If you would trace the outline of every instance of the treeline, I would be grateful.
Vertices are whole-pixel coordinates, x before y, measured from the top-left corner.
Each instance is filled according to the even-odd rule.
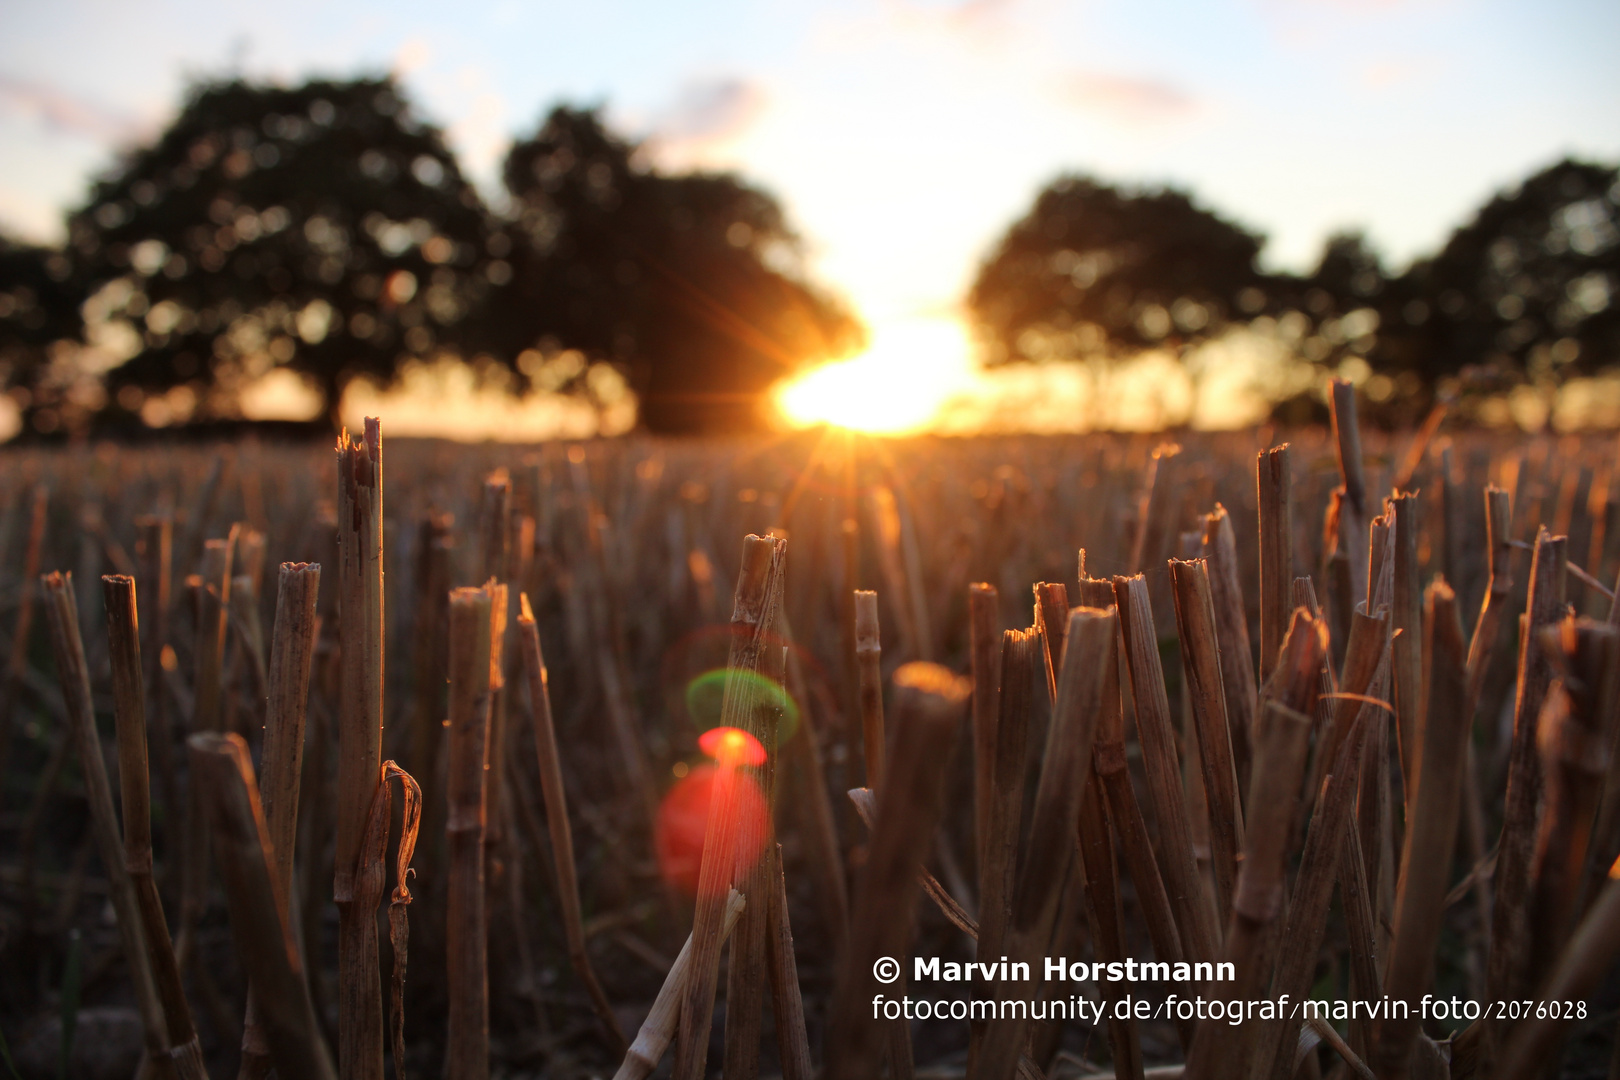
[[[70,214],[66,247],[57,251],[4,242],[0,252],[0,373],[34,433],[132,429],[148,424],[231,419],[244,386],[275,368],[289,368],[317,387],[334,418],[346,382],[363,375],[387,384],[410,362],[447,354],[470,361],[509,386],[591,395],[627,382],[639,398],[643,423],[662,432],[754,427],[762,391],[787,372],[858,346],[862,327],[839,303],[807,282],[799,263],[800,243],[773,197],[728,173],[665,174],[641,162],[637,145],[608,131],[597,111],[557,106],[532,136],[514,142],[502,169],[507,206],[497,211],[467,182],[438,129],[420,120],[392,78],[274,87],[235,81],[199,86],[168,130],[95,183],[84,206]],[[86,337],[99,348],[87,353],[72,346]]]
[[[503,162],[504,204],[492,208],[465,178],[439,130],[421,120],[392,78],[275,87],[232,81],[197,86],[171,127],[95,182],[84,205],[69,215],[67,244],[59,251],[0,239],[0,385],[16,402],[32,435],[120,431],[239,418],[243,387],[281,367],[316,387],[333,419],[347,381],[363,376],[388,384],[412,361],[454,356],[516,392],[542,389],[600,399],[626,386],[636,393],[644,426],[662,432],[751,429],[766,422],[765,391],[786,373],[859,347],[865,331],[850,311],[805,276],[799,240],[773,196],[729,173],[662,173],[592,110],[559,105]],[[1610,367],[1620,353],[1620,175],[1614,167],[1563,160],[1493,198],[1436,253],[1396,273],[1356,233],[1332,237],[1310,275],[1269,274],[1258,266],[1263,238],[1172,189],[1129,189],[1070,174],[1050,183],[984,261],[967,300],[990,364],[1123,358],[1151,347],[1183,352],[1235,325],[1266,319],[1306,361],[1365,379],[1373,419],[1403,423],[1442,397],[1479,400],[1525,383],[1547,386]],[[1310,399],[1279,404],[1284,418],[1303,419],[1326,406]]]
[[[1265,319],[1307,359],[1325,369],[1368,376],[1370,415],[1381,422],[1409,423],[1441,396],[1468,407],[1526,382],[1549,387],[1614,366],[1620,354],[1620,175],[1615,168],[1565,159],[1492,198],[1434,254],[1394,273],[1360,234],[1346,233],[1329,238],[1316,268],[1309,275],[1271,274],[1258,268],[1263,238],[1171,189],[1123,189],[1071,174],[1049,184],[982,265],[969,298],[993,363],[1126,355],[1153,347],[1184,351],[1235,325]],[[1326,398],[1308,393],[1302,400],[1279,403],[1285,419],[1326,418]]]

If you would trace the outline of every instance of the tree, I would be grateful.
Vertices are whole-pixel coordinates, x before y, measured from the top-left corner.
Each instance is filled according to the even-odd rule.
[[[109,317],[127,323],[133,356],[107,374],[116,410],[136,413],[148,397],[186,386],[198,417],[234,416],[241,387],[274,368],[287,368],[315,382],[334,417],[344,384],[359,374],[389,382],[406,360],[454,343],[498,270],[487,251],[489,216],[435,129],[417,120],[391,77],[340,82],[312,81],[291,89],[231,81],[198,86],[163,136],[96,183],[87,205],[69,219],[70,250],[91,289],[107,289]]]
[[[82,283],[76,279],[69,261],[60,251],[21,243],[0,234],[0,387],[6,387],[36,429],[50,433],[62,424],[62,410],[99,405],[95,395],[85,399],[76,380],[63,380],[62,364],[53,366],[53,355],[62,343],[74,342],[82,333],[81,305],[84,298]]]
[[[1454,232],[1438,255],[1418,262],[1396,283],[1400,310],[1374,359],[1376,366],[1416,373],[1427,385],[1449,377],[1488,384],[1524,379],[1550,383],[1616,362],[1620,348],[1620,169],[1566,159],[1533,175],[1516,187],[1496,195],[1465,225]]]
[[[772,383],[801,366],[851,350],[861,339],[860,327],[842,307],[807,283],[800,265],[800,243],[773,197],[729,174],[666,175],[640,163],[635,145],[608,132],[596,111],[555,107],[534,137],[515,144],[504,163],[504,179],[516,207],[511,258],[513,276],[489,325],[497,352],[574,350],[622,369],[639,398],[643,426],[661,432],[756,429],[764,422],[761,400]]]
[[[1171,189],[1126,190],[1077,175],[1065,175],[1041,190],[1028,214],[1012,225],[980,269],[967,301],[988,343],[991,364],[1127,353],[1161,345],[1186,345],[1215,333],[1229,323],[1277,305],[1266,289],[1279,283],[1263,277],[1254,265],[1263,239],[1195,204],[1187,194]]]

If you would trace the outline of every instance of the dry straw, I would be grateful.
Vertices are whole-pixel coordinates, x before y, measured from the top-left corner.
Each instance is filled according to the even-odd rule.
[[[748,821],[737,813],[737,780],[728,776],[728,771],[745,767],[722,759],[707,822],[693,930],[691,970],[684,989],[674,1071],[675,1080],[699,1080],[704,1073],[717,983],[727,890],[741,882],[736,852],[761,850],[765,838],[752,836],[747,830],[765,824]],[[787,541],[780,538],[749,535],[744,541],[742,562],[734,599],[728,672],[722,700],[720,727],[741,729],[757,740],[762,736],[759,713],[764,700],[759,675],[780,602]],[[760,740],[768,755],[775,755],[775,747]],[[763,937],[750,938],[762,947]]]
[[[52,572],[42,578],[51,642],[66,708],[67,723],[86,788],[96,846],[108,879],[125,959],[129,967],[143,1027],[147,1054],[155,1061],[170,1057],[169,1031],[147,953],[135,885],[125,867],[124,856],[99,734],[95,726],[89,672],[79,631],[76,601],[71,576]]]
[[[344,1080],[382,1080],[384,1029],[375,908],[358,904],[355,882],[367,820],[381,778],[382,755],[384,643],[382,446],[379,421],[367,417],[361,441],[343,434],[337,449],[338,570],[341,658],[338,704],[338,746],[333,893],[339,909],[339,1064]]]
[[[450,1080],[486,1080],[488,1073],[488,993],[484,871],[485,761],[492,687],[490,679],[493,590],[486,588],[458,588],[450,594],[450,699],[447,777],[448,821],[447,957],[449,964],[449,1037],[445,1071]]]
[[[124,863],[135,894],[148,961],[163,1009],[174,1067],[181,1080],[195,1080],[205,1075],[200,1045],[191,1018],[153,870],[148,757],[135,581],[129,576],[103,576],[102,581],[107,620],[119,757],[119,773],[124,832]]]
[[[893,676],[896,693],[894,753],[878,803],[877,823],[864,875],[858,887],[849,944],[833,995],[824,1075],[856,1080],[875,1080],[880,1074],[879,1042],[883,1028],[870,1019],[870,1000],[863,991],[869,985],[874,964],[880,957],[905,955],[909,949],[916,892],[916,853],[927,848],[942,809],[944,773],[948,751],[971,690],[967,681],[938,666],[918,662],[902,666]]]
[[[264,730],[262,799],[272,857],[277,902],[284,910],[288,909],[294,861],[310,673],[319,623],[316,608],[319,590],[320,566],[306,563],[283,563],[279,569],[276,617],[273,627],[268,677],[268,702]],[[256,995],[250,992],[243,1042],[244,1072],[259,1076],[268,1071],[269,1049],[259,1022]]]
[[[225,890],[237,952],[248,972],[272,1060],[280,1076],[333,1080],[337,1077],[318,1026],[284,904],[278,900],[269,834],[246,745],[239,735],[204,732],[190,736],[191,767],[213,830],[216,858]]]
[[[1117,678],[1117,612],[1082,607],[1068,614],[1056,697],[1029,829],[1031,857],[1023,861],[1017,874],[1006,953],[1014,962],[1038,963],[1051,934],[1076,835],[1084,780],[1089,775],[1094,728],[1110,693],[1108,684]],[[991,1023],[969,1076],[971,1080],[995,1080],[1013,1071],[1024,1046],[1028,1023],[1011,1017]]]
[[[622,1057],[627,1048],[615,1016],[591,964],[580,910],[579,889],[569,819],[548,686],[548,679],[537,627],[527,594],[520,594],[519,637],[530,693],[531,713],[541,786],[545,804],[558,890],[570,962],[588,993],[603,1030],[616,1057]]]

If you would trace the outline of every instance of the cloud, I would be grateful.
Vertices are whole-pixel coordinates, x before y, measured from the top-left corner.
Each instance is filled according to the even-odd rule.
[[[1197,108],[1197,100],[1174,84],[1159,79],[1087,71],[1070,73],[1061,79],[1058,90],[1060,97],[1073,106],[1135,122],[1172,120],[1189,114]]]
[[[714,142],[735,139],[756,121],[765,107],[766,97],[763,87],[744,79],[732,77],[713,80],[688,82],[678,93],[675,102],[656,122],[654,136],[668,140]]]
[[[753,128],[768,106],[768,94],[760,83],[737,77],[690,81],[682,86],[669,106],[653,114],[646,143],[653,155],[665,166],[713,164],[733,144]]]
[[[81,138],[101,143],[121,142],[137,134],[141,127],[133,117],[68,93],[46,83],[0,75],[0,112],[36,120],[52,133]]]

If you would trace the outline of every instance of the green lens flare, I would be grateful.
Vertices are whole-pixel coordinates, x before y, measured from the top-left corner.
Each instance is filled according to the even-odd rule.
[[[760,700],[767,706],[782,708],[777,743],[784,743],[796,733],[800,720],[799,706],[780,684],[766,676],[746,670],[732,672],[725,668],[716,668],[699,675],[688,684],[685,693],[685,703],[689,715],[699,732],[720,726],[723,697],[728,674],[740,680],[739,690],[751,685]]]

